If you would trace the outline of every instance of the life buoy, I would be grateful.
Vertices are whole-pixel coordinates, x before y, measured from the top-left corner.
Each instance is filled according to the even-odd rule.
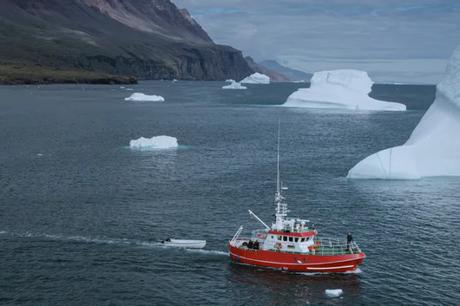
[[[276,244],[275,242],[274,248],[277,250],[281,250],[282,246],[282,244],[278,242]]]

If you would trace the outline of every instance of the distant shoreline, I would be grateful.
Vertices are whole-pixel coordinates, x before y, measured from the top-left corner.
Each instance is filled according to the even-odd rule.
[[[172,81],[176,79],[138,79],[132,76],[114,75],[104,73],[85,70],[61,70],[38,66],[17,66],[13,67],[0,64],[0,86],[42,85],[56,85],[75,84],[98,85],[130,85],[137,84],[141,82],[152,81]],[[387,82],[381,83],[377,82],[372,85],[375,86],[436,86],[436,84],[418,83],[393,83]],[[197,82],[224,82],[224,80],[206,80],[178,79],[178,81]],[[295,83],[299,84],[299,87],[310,86],[310,81],[304,82],[273,82],[270,84]]]
[[[134,82],[127,82],[123,80],[115,79],[103,79],[97,80],[65,80],[61,82],[55,82],[51,81],[47,82],[37,82],[28,80],[15,82],[15,81],[5,83],[0,80],[0,86],[9,86],[42,85],[107,85],[133,85],[138,84],[144,82],[152,81],[159,82],[172,82],[172,79],[139,79],[141,80],[134,79]],[[401,84],[379,83],[374,83],[374,86],[380,86],[403,87],[415,86],[422,87],[436,87],[436,84]],[[189,82],[225,82],[222,80],[178,80],[176,81]],[[271,85],[276,84],[310,84],[309,82],[302,83],[292,82],[272,82]]]
[[[104,73],[80,69],[59,69],[50,67],[35,65],[13,64],[0,64],[0,85],[33,85],[56,84],[129,84],[137,84],[137,78],[131,76],[115,75]]]
[[[134,79],[133,81],[122,78],[99,78],[101,79],[73,80],[75,79],[62,80],[56,81],[52,79],[42,80],[26,79],[0,80],[0,86],[13,86],[36,85],[65,85],[67,84],[72,85],[72,84],[76,85],[80,84],[93,85],[131,85],[139,83]]]

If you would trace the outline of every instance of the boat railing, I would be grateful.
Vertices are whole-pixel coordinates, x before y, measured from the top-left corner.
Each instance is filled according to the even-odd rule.
[[[358,254],[362,252],[358,245],[353,241],[349,244],[344,240],[332,238],[315,238],[313,247],[309,247],[311,254],[315,255],[324,256],[343,255],[350,254]],[[254,241],[258,241],[260,243],[260,247],[262,247],[264,240],[262,239],[258,239],[255,237],[243,237],[241,236],[231,241],[232,245],[236,247],[241,247],[244,242]],[[292,253],[296,253],[298,252],[284,250],[284,252]]]
[[[263,239],[259,239],[255,237],[243,237],[241,236],[236,239],[232,240],[231,243],[233,246],[238,247],[242,246],[244,242],[248,242],[251,241],[255,242],[255,241],[259,242],[260,245],[262,245],[264,241]]]
[[[255,241],[263,242],[264,240],[259,238],[253,237],[247,237],[249,236],[243,237],[241,236],[239,237],[233,241],[236,241],[242,243],[242,242]]]
[[[315,246],[313,253],[316,255],[324,255],[322,256],[335,255],[356,254],[361,253],[361,250],[357,244],[353,241],[348,244],[346,240],[331,238],[318,238],[314,240]]]

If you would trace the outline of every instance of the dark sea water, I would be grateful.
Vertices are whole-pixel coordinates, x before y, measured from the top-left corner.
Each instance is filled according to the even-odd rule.
[[[441,305],[458,304],[460,299],[460,221],[460,178],[435,178],[416,181],[352,181],[345,178],[348,170],[364,157],[381,149],[404,143],[434,98],[434,87],[376,85],[372,96],[405,102],[410,107],[408,112],[346,112],[291,109],[274,106],[303,84],[275,84],[267,86],[250,86],[247,91],[222,91],[220,82],[142,82],[134,91],[165,96],[167,103],[127,103],[122,99],[132,93],[117,86],[79,86],[71,85],[0,87],[0,304],[44,305],[304,305],[309,304],[346,305]],[[344,237],[349,230],[368,256],[358,273],[305,275],[258,269],[231,264],[226,253],[226,243],[242,223],[250,230],[259,226],[246,211],[251,209],[267,222],[272,220],[276,154],[276,132],[278,117],[282,123],[282,178],[289,187],[288,198],[292,215],[307,218],[315,223],[321,235]],[[177,137],[181,146],[176,150],[150,152],[129,150],[130,139],[164,134]],[[155,242],[169,236],[208,240],[207,248],[198,251],[161,248]],[[327,298],[323,290],[340,288],[345,292],[341,298]]]

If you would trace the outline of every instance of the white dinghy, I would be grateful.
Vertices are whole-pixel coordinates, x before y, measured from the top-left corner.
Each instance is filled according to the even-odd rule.
[[[201,249],[205,247],[206,245],[206,240],[191,240],[173,239],[169,238],[160,242],[162,243],[162,244],[169,247],[189,248],[196,249]]]

